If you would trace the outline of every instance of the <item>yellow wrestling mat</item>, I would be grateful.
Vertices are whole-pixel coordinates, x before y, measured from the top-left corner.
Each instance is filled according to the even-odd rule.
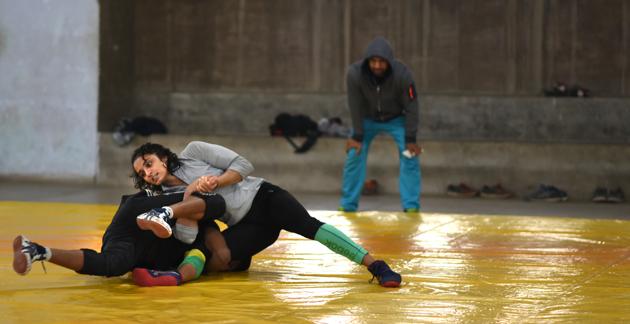
[[[339,228],[402,274],[404,283],[400,289],[388,289],[367,282],[371,277],[365,269],[331,252],[318,243],[284,232],[278,242],[255,258],[247,273],[213,275],[180,287],[141,288],[134,285],[128,277],[106,278],[81,275],[49,263],[46,275],[39,263],[34,264],[30,274],[21,277],[13,272],[11,241],[20,232],[34,241],[52,247],[73,249],[83,247],[99,250],[101,237],[115,210],[116,206],[54,203],[0,202],[0,321],[17,323],[126,322],[319,323],[539,323],[630,322],[630,222],[617,220],[436,214],[409,215],[401,213],[366,212],[355,214],[342,214],[334,212],[313,212],[314,216]]]

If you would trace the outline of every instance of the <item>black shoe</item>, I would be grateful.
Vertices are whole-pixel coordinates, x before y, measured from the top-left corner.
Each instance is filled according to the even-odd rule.
[[[551,193],[551,197],[550,197],[544,201],[553,202],[560,202],[567,201],[568,199],[568,195],[565,191],[558,188],[554,186],[550,186]]]
[[[608,189],[601,187],[597,187],[593,193],[592,199],[590,199],[594,202],[598,202],[599,203],[608,201],[608,193],[609,195]]]
[[[544,198],[545,197],[550,195],[549,188],[549,187],[543,184],[540,184],[538,188],[533,192],[529,194],[525,197],[525,200],[529,201],[536,200],[540,200]]]
[[[33,261],[43,261],[47,260],[47,253],[46,248],[36,243],[29,241],[24,235],[19,235],[14,239],[13,244],[14,257],[13,260],[13,267],[15,272],[21,275],[26,275],[31,269]]]
[[[612,190],[608,193],[607,201],[613,203],[620,203],[625,201],[625,198],[623,190],[620,187],[616,188],[618,189]]]
[[[380,285],[384,287],[388,287],[392,288],[399,287],[401,282],[401,276],[397,273],[392,270],[385,262],[381,260],[377,260],[372,263],[367,269],[373,274],[373,278],[370,282],[375,278],[377,279]]]

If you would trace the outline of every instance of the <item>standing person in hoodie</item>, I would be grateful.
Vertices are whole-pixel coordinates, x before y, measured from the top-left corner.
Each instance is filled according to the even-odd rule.
[[[347,157],[343,173],[342,196],[340,200],[340,211],[356,212],[366,174],[367,156],[370,144],[376,135],[383,132],[392,136],[397,144],[400,162],[399,187],[402,207],[405,212],[418,212],[420,207],[421,174],[418,155],[423,151],[416,141],[418,118],[418,101],[412,73],[408,67],[394,58],[392,47],[384,37],[377,37],[368,46],[363,58],[349,66],[347,73],[347,97],[352,120],[353,132],[346,144]]]

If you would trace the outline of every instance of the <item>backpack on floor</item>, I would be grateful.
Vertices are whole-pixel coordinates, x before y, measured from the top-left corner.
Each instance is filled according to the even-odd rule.
[[[274,124],[270,125],[269,128],[271,136],[283,136],[295,150],[294,152],[298,154],[304,153],[311,149],[315,144],[320,134],[317,123],[307,116],[302,114],[292,115],[285,113],[280,113],[275,118]],[[295,143],[291,137],[306,137],[306,140],[299,146]]]

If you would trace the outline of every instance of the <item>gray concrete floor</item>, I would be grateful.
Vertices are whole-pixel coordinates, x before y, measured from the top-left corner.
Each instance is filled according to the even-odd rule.
[[[630,219],[630,203],[612,204],[599,204],[588,202],[576,202],[570,201],[561,203],[527,202],[520,199],[496,200],[490,200],[478,198],[454,198],[443,196],[422,197],[422,212],[429,213],[443,213],[466,214],[537,216],[621,219]],[[134,192],[133,187],[120,187],[98,186],[91,184],[84,184],[20,181],[0,179],[0,201],[39,201],[107,204],[117,204],[121,195]],[[293,193],[309,210],[337,210],[339,196],[324,194],[301,193]],[[390,195],[363,196],[359,210],[400,211],[400,205],[398,196]]]

